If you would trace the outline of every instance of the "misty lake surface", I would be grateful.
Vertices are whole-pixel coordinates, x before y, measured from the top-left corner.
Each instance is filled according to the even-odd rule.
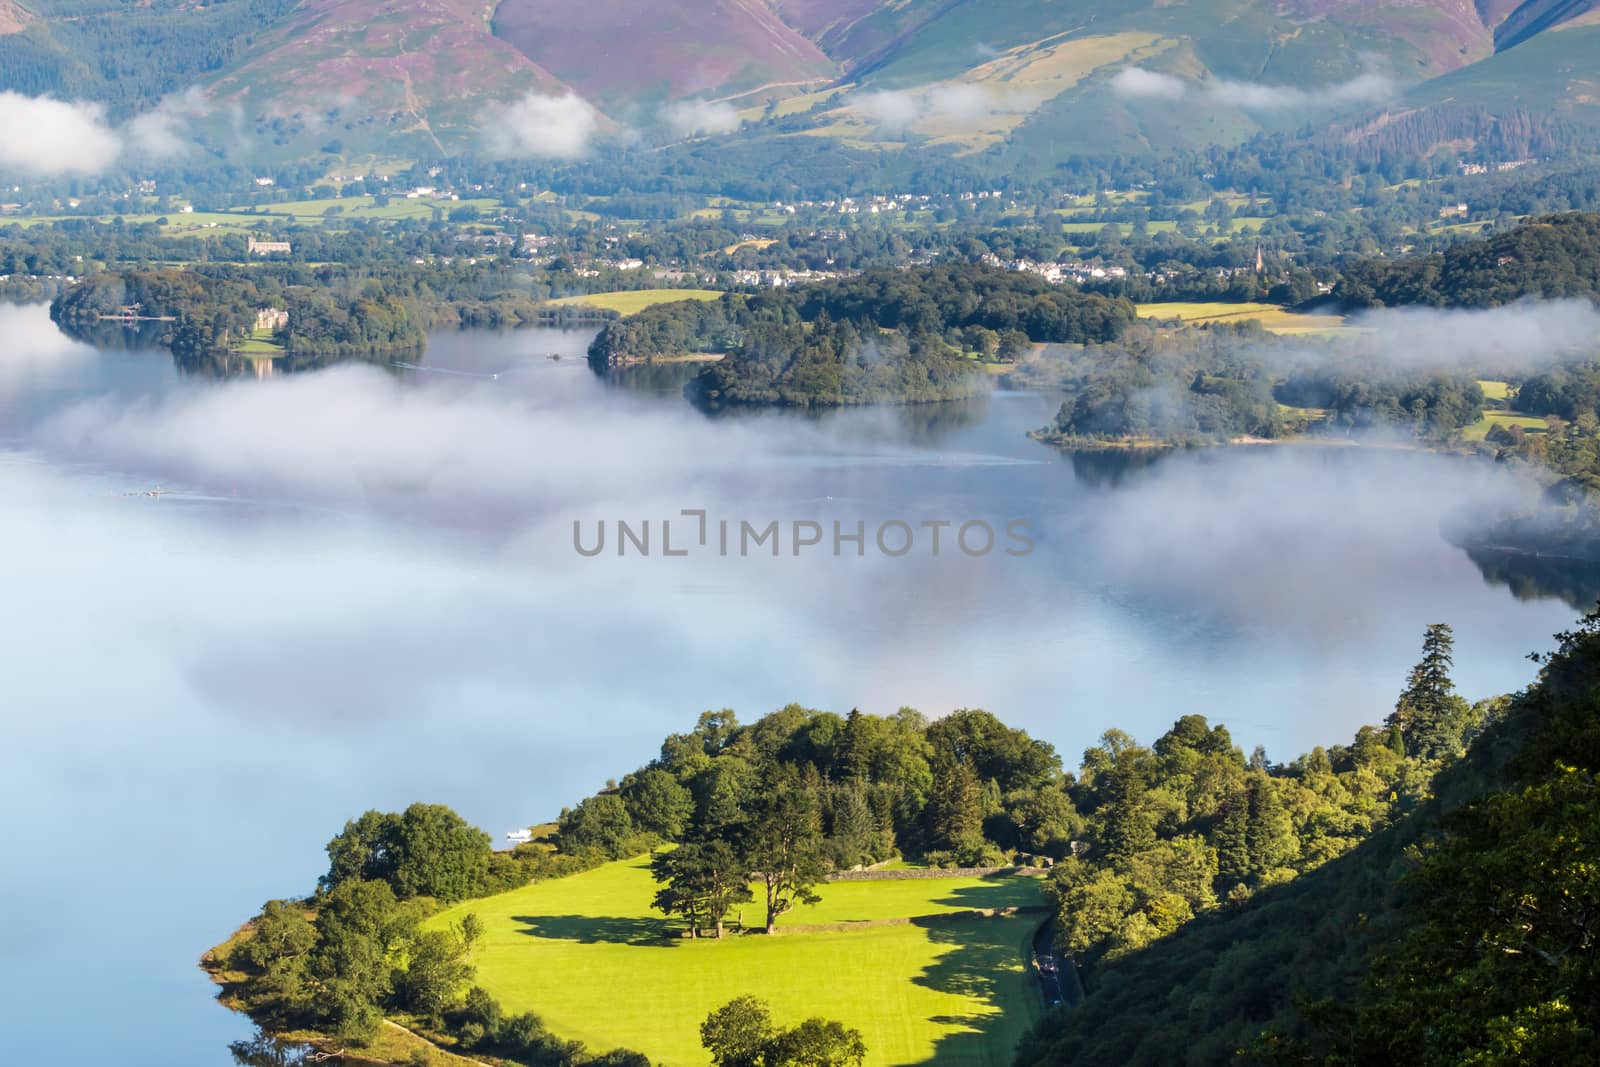
[[[166,352],[101,349],[68,340],[35,308],[0,308],[0,559],[4,559],[0,908],[0,1018],[15,1062],[219,1065],[251,1026],[218,1006],[196,959],[270,898],[306,893],[324,867],[323,843],[362,809],[445,802],[494,835],[541,820],[651,758],[664,734],[689,728],[702,709],[733,707],[747,721],[790,702],[839,711],[983,707],[1053,743],[1068,763],[1112,725],[1148,742],[1187,712],[1226,722],[1238,743],[1287,761],[1313,745],[1340,743],[1390,710],[1428,622],[1455,626],[1458,684],[1471,699],[1517,689],[1533,677],[1527,657],[1579,614],[1570,604],[1488,576],[1439,533],[1447,514],[1525,501],[1532,490],[1483,464],[1396,450],[1271,447],[1179,455],[1151,462],[1063,456],[1025,437],[1052,417],[1060,398],[1007,392],[957,407],[704,418],[685,402],[672,375],[621,387],[596,380],[581,358],[591,333],[541,330],[436,336],[417,370],[356,364],[262,380],[179,373]],[[780,523],[781,554],[700,549],[683,509],[705,510],[709,522]],[[1033,552],[970,557],[951,545],[955,528],[976,522],[1028,524]],[[656,531],[650,554],[580,556],[572,536],[621,520]],[[867,551],[790,550],[794,522],[867,529]],[[918,534],[912,552],[890,558],[871,543],[874,530],[897,520]],[[665,558],[658,538],[665,519],[690,554]],[[937,558],[922,534],[948,521]]]

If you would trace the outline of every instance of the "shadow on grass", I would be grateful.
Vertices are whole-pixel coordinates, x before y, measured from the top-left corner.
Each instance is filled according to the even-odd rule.
[[[927,1063],[951,1067],[971,1065],[1010,1066],[1014,1053],[1014,1041],[1037,1017],[1037,999],[1022,968],[1036,921],[1021,917],[1005,919],[969,919],[956,922],[914,920],[926,929],[930,943],[951,947],[912,981],[939,992],[968,998],[989,1006],[992,1014],[937,1016],[931,1021],[960,1028],[940,1039]],[[1014,900],[966,896],[965,889],[953,894],[963,906],[982,907],[1017,906]]]
[[[677,931],[664,920],[629,917],[568,915],[546,915],[542,916],[512,916],[513,921],[521,926],[520,932],[534,937],[590,944],[604,943],[673,948],[682,939],[676,936]]]
[[[1021,908],[1045,905],[1043,878],[1020,875],[998,875],[984,878],[981,884],[955,888],[939,899],[937,904],[964,909],[979,910],[1015,907]]]

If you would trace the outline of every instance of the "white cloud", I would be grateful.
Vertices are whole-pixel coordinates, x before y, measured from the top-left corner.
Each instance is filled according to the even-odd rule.
[[[493,106],[488,114],[483,136],[485,147],[491,155],[510,158],[539,157],[571,159],[582,155],[599,126],[600,115],[592,106],[575,94],[556,96],[531,92],[513,103]]]
[[[0,129],[6,132],[0,140],[0,168],[42,176],[100,173],[124,158],[163,160],[186,154],[193,145],[192,120],[210,115],[212,107],[202,91],[193,88],[164,98],[155,107],[114,128],[107,120],[104,105],[85,101],[65,101],[46,96],[32,97],[12,92],[0,92]]]
[[[850,106],[885,131],[898,132],[924,119],[970,122],[995,114],[1012,113],[1030,108],[1037,101],[1021,93],[1000,91],[983,85],[954,83],[928,86],[906,90],[884,90],[859,95],[850,100]]]
[[[1195,82],[1138,67],[1129,67],[1118,72],[1110,81],[1114,93],[1128,99],[1154,99],[1174,101],[1191,98],[1217,106],[1226,106],[1257,112],[1306,109],[1378,102],[1392,97],[1398,89],[1393,79],[1377,72],[1368,72],[1346,81],[1311,89],[1220,79]]]
[[[679,134],[713,134],[728,133],[738,129],[741,123],[737,110],[727,103],[698,100],[676,102],[662,109],[661,118]]]
[[[0,167],[40,175],[83,174],[98,172],[111,165],[122,152],[122,141],[107,122],[103,105],[81,102],[68,102],[49,97],[31,97],[8,91],[0,94]]]
[[[1157,99],[1176,100],[1186,96],[1191,84],[1174,76],[1136,67],[1129,67],[1118,72],[1111,80],[1112,89],[1117,95],[1138,99]]]

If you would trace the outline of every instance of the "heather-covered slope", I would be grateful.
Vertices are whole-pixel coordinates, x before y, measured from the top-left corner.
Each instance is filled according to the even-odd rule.
[[[231,109],[236,106],[246,126],[290,149],[313,150],[330,138],[372,148],[380,144],[417,151],[458,149],[470,143],[490,104],[533,90],[556,93],[564,89],[560,81],[489,31],[488,8],[476,0],[304,0],[291,16],[263,37],[251,57],[209,87],[212,98]]]
[[[114,119],[151,107],[164,96],[198,85],[214,104],[213,143],[247,147],[257,156],[302,157],[337,141],[348,154],[425,155],[472,149],[499,102],[531,92],[574,92],[619,125],[650,128],[676,100],[725,100],[747,110],[740,138],[826,137],[858,147],[935,147],[968,154],[1003,149],[995,164],[1011,173],[1049,171],[1063,156],[1157,153],[1206,144],[1237,143],[1262,130],[1358,129],[1378,115],[1464,107],[1496,115],[1553,110],[1581,125],[1600,122],[1600,0],[1427,0],[1402,6],[1366,0],[855,0],[296,0],[154,0],[131,9],[116,0],[0,0],[0,90],[106,102]],[[841,87],[815,114],[777,130],[763,124],[763,102]],[[1442,142],[1462,143],[1475,132],[1430,119]]]
[[[838,73],[836,67],[810,40],[783,22],[762,0],[656,0],[650,4],[631,0],[503,0],[494,17],[495,32],[530,59],[577,88],[606,111],[622,113],[638,102],[706,95],[723,96],[767,87],[788,89],[830,81]]]

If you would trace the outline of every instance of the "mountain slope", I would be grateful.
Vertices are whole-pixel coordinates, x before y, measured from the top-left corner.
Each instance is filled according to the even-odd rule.
[[[265,34],[250,58],[208,86],[211,97],[227,110],[235,110],[252,132],[289,151],[309,152],[331,138],[396,154],[458,150],[471,144],[490,104],[533,90],[555,94],[566,90],[560,80],[490,32],[488,9],[478,0],[305,0],[290,16]]]
[[[655,127],[666,102],[685,99],[731,100],[748,109],[741,137],[801,148],[780,138],[829,138],[860,148],[932,147],[970,155],[995,151],[994,166],[1012,173],[1048,174],[1067,155],[1157,154],[1211,144],[1236,144],[1257,133],[1380,127],[1390,114],[1436,115],[1437,143],[1472,141],[1485,113],[1513,118],[1545,108],[1580,126],[1600,124],[1600,0],[1420,0],[1402,5],[1355,0],[655,0],[330,0],[0,0],[0,89],[105,102],[117,121],[191,85],[205,89],[213,103],[211,142],[273,158],[304,157],[336,141],[354,153],[414,156],[471,150],[498,103],[528,93],[577,93],[621,126]],[[806,96],[780,126],[765,124],[761,103],[788,96]],[[827,86],[846,90],[827,99],[812,93]],[[1473,114],[1468,127],[1447,116]]]
[[[645,5],[633,0],[503,0],[494,17],[494,31],[534,62],[575,87],[607,111],[622,112],[641,102],[706,95],[725,96],[769,86],[788,88],[830,81],[839,71],[813,42],[783,22],[762,0],[659,0]]]

